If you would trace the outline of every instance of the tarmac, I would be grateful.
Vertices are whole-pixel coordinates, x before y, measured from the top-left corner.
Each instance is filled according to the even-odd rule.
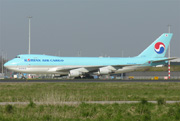
[[[137,82],[139,83],[144,82],[142,83],[146,82],[150,83],[153,82],[151,83],[165,82],[169,83],[170,82],[178,82],[176,83],[180,82],[180,80],[171,80],[173,79],[169,80],[122,80],[108,79],[104,80],[106,79],[101,80],[103,79],[73,79],[69,80],[65,79],[2,79],[1,78],[0,83],[26,83],[24,82],[33,83],[63,83],[61,82],[65,83],[63,82],[70,83],[120,83],[124,82],[122,83],[128,82],[126,83]]]

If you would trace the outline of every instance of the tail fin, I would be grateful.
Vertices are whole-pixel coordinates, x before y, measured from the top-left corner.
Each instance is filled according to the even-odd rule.
[[[165,33],[163,34],[158,38],[148,47],[140,54],[139,53],[138,57],[158,57],[156,58],[160,57],[164,57],[168,48],[169,44],[173,34],[171,33]]]

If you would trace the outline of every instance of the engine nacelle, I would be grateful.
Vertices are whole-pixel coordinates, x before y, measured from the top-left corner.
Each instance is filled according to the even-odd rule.
[[[69,73],[69,77],[78,77],[82,75],[82,72],[80,72],[76,70],[71,70]]]
[[[106,68],[100,68],[98,72],[99,75],[106,75],[111,73],[112,71]]]
[[[163,67],[165,65],[157,65],[154,67]]]

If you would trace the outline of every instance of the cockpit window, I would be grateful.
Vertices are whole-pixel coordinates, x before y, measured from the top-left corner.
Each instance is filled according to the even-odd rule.
[[[20,58],[20,56],[16,56],[15,58]]]

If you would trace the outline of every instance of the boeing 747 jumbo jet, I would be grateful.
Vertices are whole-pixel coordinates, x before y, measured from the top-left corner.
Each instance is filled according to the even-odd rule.
[[[165,55],[166,52],[173,34],[171,33],[164,33],[158,38],[148,47],[141,53],[138,56],[134,57],[128,57],[124,58],[116,57],[61,57],[44,55],[30,54],[20,55],[4,64],[4,66],[8,69],[17,72],[35,74],[54,74],[67,75],[70,77],[82,77],[86,75],[94,75],[92,74],[98,75],[115,74],[128,72],[137,70],[138,69],[145,68],[153,66],[163,65],[167,63],[169,59],[170,60],[174,59],[176,58],[166,58]]]

